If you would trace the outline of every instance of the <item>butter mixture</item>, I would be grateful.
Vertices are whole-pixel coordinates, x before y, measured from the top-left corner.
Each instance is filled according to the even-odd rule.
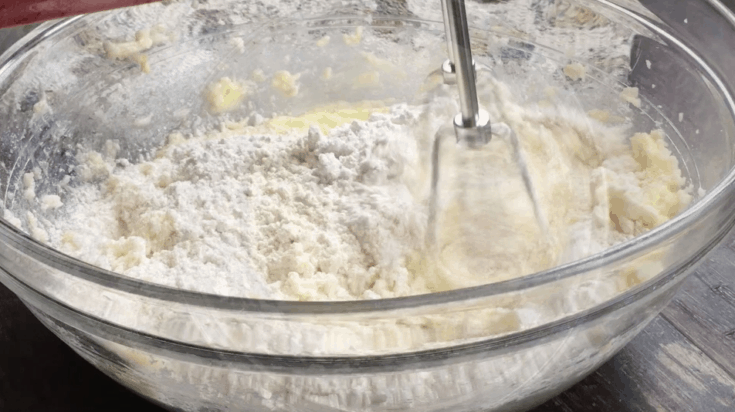
[[[151,159],[134,165],[117,157],[116,142],[108,142],[106,153],[80,152],[77,173],[85,182],[66,199],[68,213],[47,229],[50,243],[64,252],[101,267],[138,279],[179,288],[232,296],[296,300],[348,300],[399,297],[479,285],[527,275],[593,254],[664,223],[685,208],[692,198],[661,130],[632,134],[622,127],[611,127],[583,113],[562,107],[521,107],[514,102],[505,84],[490,82],[480,90],[492,118],[505,122],[517,133],[550,232],[541,231],[509,142],[497,137],[481,150],[462,149],[455,144],[443,144],[441,155],[440,209],[436,245],[426,245],[431,149],[435,131],[456,112],[455,98],[447,95],[425,105],[338,104],[296,117],[280,116],[256,122],[249,119],[189,140],[175,133]],[[227,78],[214,85],[209,98],[214,110],[225,110],[241,98],[245,90]],[[285,76],[278,76],[279,88],[289,83]]]

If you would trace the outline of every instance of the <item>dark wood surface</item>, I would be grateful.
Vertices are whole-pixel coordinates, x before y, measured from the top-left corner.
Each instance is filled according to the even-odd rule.
[[[611,360],[571,389],[537,408],[532,412],[657,412],[662,411],[735,412],[735,234],[732,234],[689,279],[671,304],[637,337]],[[39,323],[13,294],[0,284],[0,412],[82,412],[115,411],[162,412],[160,408],[148,403],[120,386],[86,363]],[[672,1],[647,0],[646,3],[668,7]],[[7,43],[6,39],[0,39],[0,49]],[[735,0],[726,0],[731,6]]]
[[[734,233],[688,280],[670,305],[637,337],[609,362],[571,389],[532,412],[565,412],[662,411],[735,412],[735,235]]]

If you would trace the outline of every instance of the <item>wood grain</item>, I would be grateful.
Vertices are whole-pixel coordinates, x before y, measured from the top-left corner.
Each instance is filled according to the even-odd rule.
[[[533,412],[581,411],[610,412],[632,411],[637,412],[680,411],[694,411],[731,412],[735,403],[735,380],[711,358],[691,342],[663,317],[658,317],[633,341],[609,362],[567,392],[537,408]]]
[[[701,272],[693,276],[687,284],[687,288],[682,290],[671,304],[663,311],[662,316],[681,332],[686,338],[711,358],[731,376],[735,377],[735,341],[732,335],[733,327],[735,327],[735,306],[731,305],[722,295],[722,289],[728,285],[716,284],[708,284],[701,278],[705,276]]]

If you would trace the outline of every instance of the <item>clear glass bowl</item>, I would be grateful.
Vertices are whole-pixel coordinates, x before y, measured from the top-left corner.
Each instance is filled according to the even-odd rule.
[[[0,220],[0,280],[18,295],[44,324],[93,365],[148,399],[175,410],[321,411],[392,410],[439,411],[522,410],[540,403],[578,381],[621,349],[667,304],[692,268],[724,237],[735,221],[733,175],[735,133],[733,55],[735,16],[716,0],[679,2],[664,9],[631,0],[513,2],[468,2],[475,58],[496,77],[517,85],[519,100],[536,100],[538,85],[556,84],[565,103],[584,108],[605,108],[628,119],[635,130],[663,129],[698,197],[695,203],[673,220],[644,235],[586,259],[523,278],[462,290],[389,300],[325,303],[270,301],[201,294],[138,281],[82,263],[37,242],[5,220]],[[256,69],[302,71],[300,95],[287,100],[266,88],[257,88],[249,106],[228,115],[245,117],[254,106],[263,113],[296,113],[336,100],[411,100],[444,59],[440,1],[318,1],[244,2],[214,0],[207,2],[166,2],[42,24],[1,57],[0,73],[0,189],[4,208],[21,217],[29,211],[48,218],[38,204],[22,199],[22,175],[37,167],[42,175],[35,193],[51,193],[68,173],[78,146],[101,149],[107,139],[119,139],[123,155],[133,160],[162,143],[171,131],[191,131],[218,125],[224,118],[209,114],[202,96],[210,82],[224,76],[247,77]],[[142,73],[140,60],[106,58],[103,41],[132,41],[137,31],[159,25],[166,38],[145,52],[151,73]],[[320,86],[317,77],[326,69],[359,75],[366,64],[365,51],[381,59],[381,85],[354,89],[354,77],[336,78],[330,87]],[[544,307],[548,315],[519,330],[506,316]],[[587,65],[589,81],[568,83],[560,70],[572,61]],[[622,88],[639,87],[643,106],[635,111],[615,100]],[[332,40],[324,47],[315,44],[328,34]]]

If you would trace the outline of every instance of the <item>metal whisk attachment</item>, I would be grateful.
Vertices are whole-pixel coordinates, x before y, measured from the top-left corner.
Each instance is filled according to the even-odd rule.
[[[457,84],[458,88],[461,112],[454,119],[454,128],[458,141],[466,144],[472,148],[486,144],[491,140],[492,130],[488,113],[479,108],[476,87],[476,75],[475,66],[472,56],[465,4],[464,0],[441,0],[446,34],[448,54],[449,58],[442,66],[445,84]]]
[[[539,203],[539,198],[523,151],[517,135],[509,125],[502,123],[491,124],[489,114],[480,108],[477,95],[475,62],[472,57],[468,25],[464,0],[441,0],[443,13],[449,59],[441,66],[445,84],[456,84],[458,88],[461,112],[454,117],[453,125],[457,141],[471,148],[478,149],[490,142],[493,134],[509,143],[513,150],[515,162],[518,166],[527,192],[532,203],[538,223],[545,237],[548,238],[548,222]],[[429,217],[429,224],[434,226],[438,209],[438,195],[440,150],[441,142],[445,134],[441,128],[435,138],[432,159],[433,170],[432,179],[432,193]],[[434,244],[436,236],[432,229],[427,237],[430,245]]]

